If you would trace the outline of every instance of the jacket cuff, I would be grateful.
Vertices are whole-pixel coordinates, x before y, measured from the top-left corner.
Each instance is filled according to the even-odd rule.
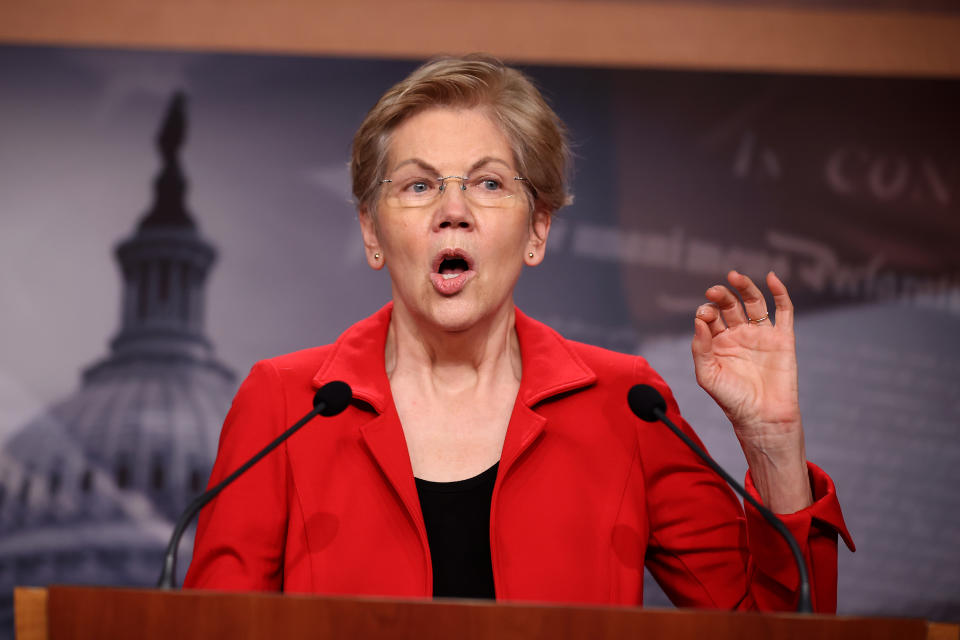
[[[845,524],[832,479],[822,469],[807,461],[809,477],[814,501],[809,507],[791,514],[776,514],[794,537],[809,563],[809,540],[814,537],[839,535],[851,551],[855,551],[855,546]],[[797,588],[799,580],[796,565],[788,544],[754,507],[745,502],[748,543],[751,555],[760,571],[792,590]],[[748,469],[745,481],[745,487],[749,494],[761,504],[763,503]]]

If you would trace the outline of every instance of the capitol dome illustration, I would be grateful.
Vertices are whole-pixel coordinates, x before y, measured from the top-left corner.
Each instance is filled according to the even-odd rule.
[[[15,585],[74,583],[153,586],[160,574],[162,553],[179,512],[206,484],[215,454],[220,427],[237,385],[234,373],[218,360],[204,330],[205,284],[217,252],[203,236],[185,203],[186,184],[178,157],[186,135],[185,97],[179,93],[172,98],[157,138],[163,166],[155,181],[155,200],[132,234],[115,248],[122,280],[120,329],[111,341],[108,355],[83,370],[78,391],[49,407],[12,436],[0,452],[0,618],[0,635],[11,627],[12,589]],[[188,539],[181,544],[180,570],[185,571],[192,545]],[[63,328],[67,331],[71,314],[83,314],[83,308],[64,309]]]

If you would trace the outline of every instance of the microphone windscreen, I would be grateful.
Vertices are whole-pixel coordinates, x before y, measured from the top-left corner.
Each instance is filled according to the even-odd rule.
[[[346,408],[352,398],[352,391],[349,385],[343,381],[335,380],[326,384],[316,392],[313,402],[315,407],[323,407],[318,413],[325,417],[330,417],[338,414]]]
[[[632,386],[628,393],[628,403],[633,413],[643,420],[649,422],[655,422],[659,420],[656,414],[657,409],[664,413],[666,412],[666,403],[661,393],[651,386],[644,384],[640,384]]]

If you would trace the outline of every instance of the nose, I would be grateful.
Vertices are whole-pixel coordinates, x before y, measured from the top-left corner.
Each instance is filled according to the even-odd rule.
[[[466,230],[473,229],[474,221],[465,193],[458,181],[445,184],[438,200],[438,204],[435,214],[435,225],[436,230],[457,228]]]

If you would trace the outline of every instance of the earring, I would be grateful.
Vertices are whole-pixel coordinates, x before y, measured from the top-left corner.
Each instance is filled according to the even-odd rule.
[[[528,255],[529,258],[534,258],[535,254],[533,252],[529,252]]]
[[[377,260],[379,260],[381,256],[382,255],[378,252],[377,252],[374,254],[374,258]]]

